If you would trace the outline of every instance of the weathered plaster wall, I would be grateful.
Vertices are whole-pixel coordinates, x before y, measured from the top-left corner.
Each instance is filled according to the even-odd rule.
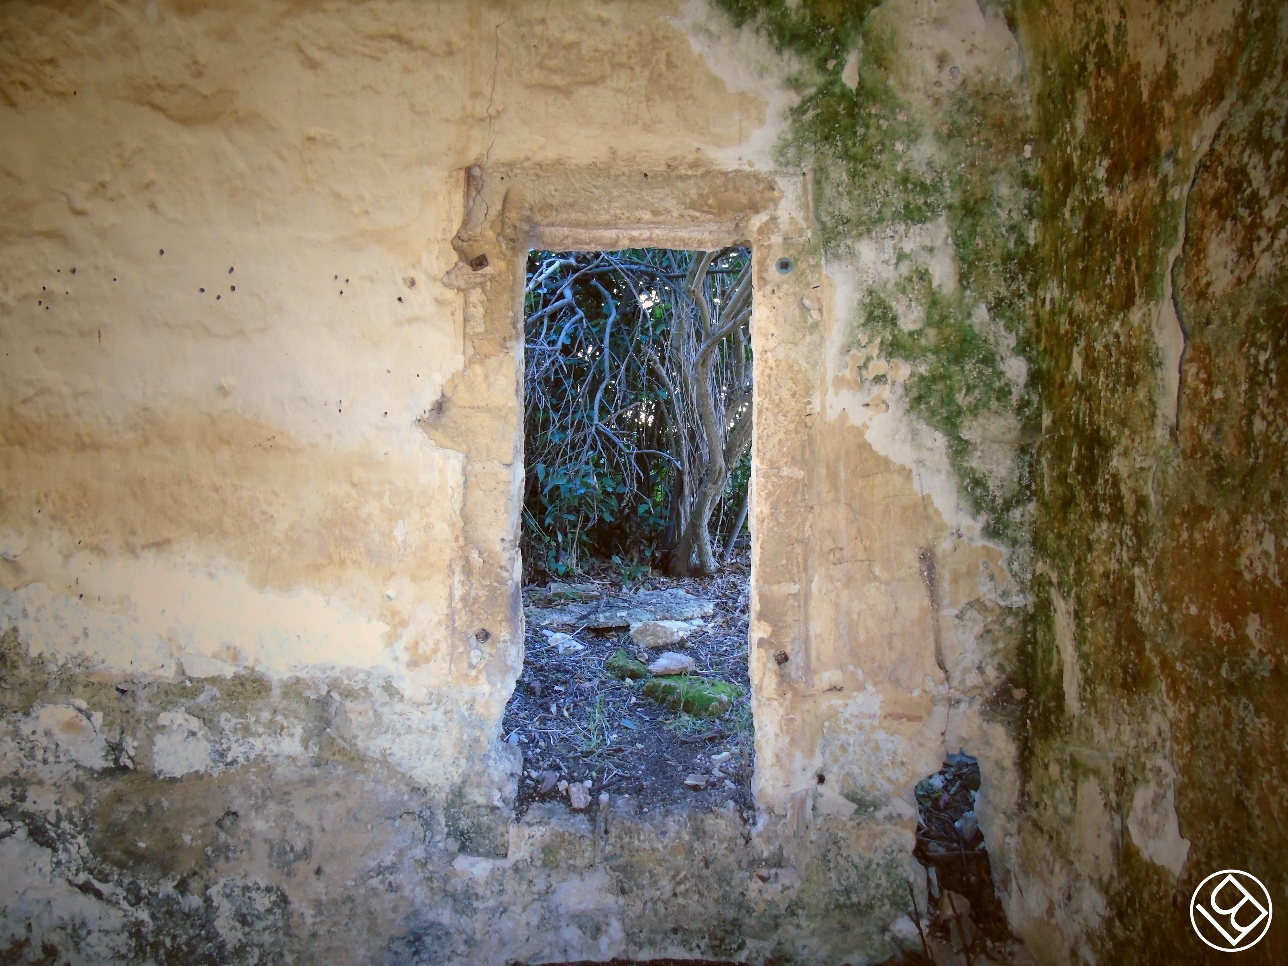
[[[1288,21],[1283,4],[1247,3],[1020,4],[1020,34],[1028,50],[1042,177],[1037,373],[1043,418],[1037,461],[1035,620],[1024,808],[1012,918],[1054,962],[1195,962],[1219,955],[1196,943],[1188,922],[1189,894],[1211,872],[1236,866],[1261,877],[1277,903],[1285,895],[1288,846],[1283,827],[1286,606],[1284,582],[1288,345],[1284,124],[1288,109]],[[1278,920],[1248,961],[1280,961],[1286,936]]]
[[[4,947],[13,958],[89,961],[512,961],[677,953],[809,961],[881,959],[909,936],[887,928],[910,910],[911,785],[939,762],[952,704],[938,652],[941,620],[1005,575],[1001,549],[949,535],[960,520],[950,482],[930,499],[909,462],[881,454],[830,397],[852,266],[825,267],[806,174],[776,165],[795,56],[696,1],[690,4],[472,4],[8,6],[3,9],[3,459],[0,463],[5,639],[4,823]],[[754,244],[757,255],[757,400],[753,635],[759,815],[643,816],[611,799],[586,820],[537,809],[517,824],[508,815],[518,763],[496,728],[522,659],[515,548],[520,451],[516,295],[527,244],[564,246]],[[945,30],[984,22],[973,3],[955,3]],[[927,569],[926,546],[957,555]]]

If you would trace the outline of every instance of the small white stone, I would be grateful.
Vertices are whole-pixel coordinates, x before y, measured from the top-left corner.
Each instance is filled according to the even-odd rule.
[[[586,783],[574,783],[568,786],[568,795],[572,809],[578,811],[584,811],[590,804],[590,793]]]
[[[545,631],[548,642],[555,645],[557,653],[562,656],[577,653],[585,649],[585,645],[566,633]]]
[[[726,751],[715,755],[712,755],[710,760],[713,764],[720,765],[732,758],[732,752]]]
[[[706,788],[708,781],[707,775],[691,774],[685,778],[683,783],[685,787],[691,790],[698,791]]]

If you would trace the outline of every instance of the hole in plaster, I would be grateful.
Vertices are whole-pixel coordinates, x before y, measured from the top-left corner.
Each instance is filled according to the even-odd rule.
[[[522,518],[523,598],[526,620],[525,665],[503,719],[503,738],[525,756],[516,810],[547,799],[580,811],[603,790],[637,799],[641,811],[664,804],[752,810],[753,734],[747,666],[749,543],[746,524],[752,370],[750,335],[752,253],[733,247],[710,253],[653,249],[600,252],[532,252],[526,267],[524,336],[525,448]],[[705,442],[702,408],[726,434],[713,448]],[[705,452],[731,453],[730,466],[706,460]],[[711,494],[705,507],[693,500],[704,484]]]

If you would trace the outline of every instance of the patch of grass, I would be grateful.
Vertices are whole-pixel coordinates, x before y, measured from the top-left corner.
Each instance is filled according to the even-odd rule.
[[[670,731],[680,737],[684,737],[709,731],[712,723],[709,719],[695,716],[681,711],[673,718],[665,722],[664,726]]]
[[[752,736],[754,732],[753,716],[749,698],[744,696],[736,700],[724,717],[734,736],[739,738]]]
[[[607,709],[602,695],[597,695],[593,706],[582,721],[577,722],[575,737],[576,746],[584,754],[592,754],[608,746],[610,725]]]

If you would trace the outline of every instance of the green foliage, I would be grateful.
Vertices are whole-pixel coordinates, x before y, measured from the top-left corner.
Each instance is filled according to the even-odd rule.
[[[682,438],[674,417],[673,387],[685,384],[676,368],[676,311],[695,252],[628,250],[610,253],[531,253],[525,297],[525,475],[522,552],[527,580],[542,574],[563,578],[609,560],[627,586],[647,576],[668,535],[682,473],[691,469],[704,441]],[[720,295],[731,287],[749,256],[744,248],[723,252],[703,292],[718,308]],[[719,527],[732,526],[748,481],[749,461],[743,460],[713,513]],[[749,388],[726,377],[727,369],[717,369],[718,403],[726,407],[749,406]],[[742,368],[749,375],[750,341],[728,339],[718,348],[721,360],[745,352]],[[671,373],[670,383],[657,372],[659,366]]]

